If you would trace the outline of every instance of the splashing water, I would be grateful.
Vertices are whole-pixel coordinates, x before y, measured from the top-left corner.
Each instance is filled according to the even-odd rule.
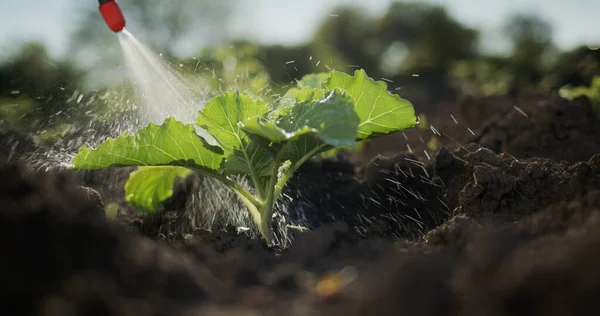
[[[198,113],[203,107],[207,98],[207,93],[201,89],[207,85],[200,80],[198,76],[184,78],[183,74],[178,72],[165,60],[134,37],[128,30],[124,29],[118,36],[126,69],[136,94],[135,98],[130,99],[126,89],[113,89],[103,95],[92,94],[88,95],[75,91],[73,97],[68,102],[73,104],[73,108],[77,108],[94,117],[87,127],[80,130],[77,136],[60,139],[50,148],[46,148],[43,152],[36,152],[25,158],[28,163],[40,169],[47,171],[72,167],[72,161],[79,147],[86,143],[94,148],[109,137],[115,138],[125,132],[132,132],[151,123],[162,124],[166,118],[172,117],[186,124],[191,124],[196,120]],[[98,109],[89,107],[95,105],[94,100],[103,100],[117,106],[110,111],[109,119],[98,113]],[[210,144],[215,145],[216,141],[208,132],[194,125],[197,133]],[[133,112],[123,112],[124,108],[133,108]]]
[[[195,113],[198,109],[197,100],[184,81],[178,74],[168,68],[167,64],[157,56],[147,47],[141,43],[127,30],[123,30],[118,36],[126,66],[133,82],[137,88],[143,107],[142,122],[160,124],[167,117],[172,116],[185,123],[192,123],[195,117]]]
[[[196,119],[198,111],[202,109],[206,99],[205,95],[198,96],[196,91],[190,88],[195,85],[199,86],[203,84],[185,78],[157,55],[149,48],[136,39],[128,30],[124,29],[118,36],[125,63],[130,76],[136,88],[140,103],[138,114],[141,126],[149,123],[162,124],[166,118],[172,117],[186,124],[192,124]],[[197,127],[196,132],[212,144],[216,144],[214,138],[204,130]]]

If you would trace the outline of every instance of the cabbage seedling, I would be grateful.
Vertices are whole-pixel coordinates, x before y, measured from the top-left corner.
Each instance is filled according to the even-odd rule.
[[[225,93],[214,98],[199,112],[195,125],[204,129],[215,138],[219,146],[212,146],[196,133],[194,124],[184,124],[172,118],[167,118],[162,125],[150,124],[133,134],[127,133],[115,139],[109,139],[93,149],[84,144],[74,159],[74,169],[99,169],[114,166],[137,166],[141,167],[130,175],[125,187],[127,201],[142,212],[160,212],[161,203],[172,196],[174,181],[195,171],[217,179],[233,190],[249,211],[254,222],[268,244],[272,243],[272,219],[275,203],[286,183],[303,163],[318,154],[339,146],[353,146],[356,142],[414,127],[417,123],[413,106],[410,102],[388,92],[386,84],[369,78],[363,70],[358,70],[352,75],[335,71],[325,74],[308,75],[298,82],[298,86],[291,89],[273,106],[238,91]],[[250,179],[251,189],[247,190],[232,178],[241,175]]]

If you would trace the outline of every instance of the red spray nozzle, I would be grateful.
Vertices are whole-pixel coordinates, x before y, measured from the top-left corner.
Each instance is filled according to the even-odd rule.
[[[116,33],[122,31],[126,25],[125,19],[119,6],[115,0],[99,0],[100,7],[99,9],[106,23],[111,30]]]

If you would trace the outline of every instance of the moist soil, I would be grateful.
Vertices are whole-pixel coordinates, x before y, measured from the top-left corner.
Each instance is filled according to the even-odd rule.
[[[600,315],[596,297],[600,290],[600,209],[600,120],[586,99],[568,101],[555,97],[538,96],[515,100],[504,97],[468,99],[456,105],[452,111],[432,115],[428,127],[388,136],[368,145],[362,157],[342,153],[336,157],[311,161],[299,170],[286,189],[275,226],[281,237],[286,230],[291,238],[269,249],[256,235],[254,227],[242,218],[234,222],[223,215],[208,227],[191,226],[189,205],[207,181],[195,174],[175,185],[175,197],[165,205],[174,211],[151,217],[141,217],[123,199],[123,184],[132,168],[79,172],[64,170],[43,171],[32,160],[38,145],[15,133],[2,134],[0,177],[0,245],[3,255],[0,261],[0,315],[450,315]],[[108,218],[103,209],[110,203],[120,206],[117,218]],[[239,204],[222,204],[223,213],[239,210]],[[290,223],[301,223],[302,229],[287,229]],[[204,203],[205,209],[217,204]]]

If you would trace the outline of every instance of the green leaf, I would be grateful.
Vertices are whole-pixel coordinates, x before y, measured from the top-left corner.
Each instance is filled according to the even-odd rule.
[[[334,147],[326,144],[320,139],[311,134],[306,134],[308,135],[304,135],[297,140],[293,142],[288,143],[286,149],[286,153],[288,158],[294,163],[299,161],[303,159],[307,155],[312,152],[313,156]]]
[[[359,119],[354,110],[354,106],[351,98],[345,94],[338,91],[333,91],[321,100],[313,100],[324,95],[322,91],[309,88],[301,89],[302,97],[305,101],[297,102],[295,106],[275,120],[266,121],[256,118],[244,123],[243,129],[250,134],[260,136],[274,143],[289,143],[288,156],[293,160],[297,160],[321,144],[332,146],[352,146],[356,141]]]
[[[263,117],[271,108],[263,101],[258,99],[254,99],[248,95],[242,94],[238,92],[232,93],[227,93],[217,96],[205,105],[204,109],[200,112],[196,122],[198,126],[206,129],[214,137],[225,152],[225,156],[229,156],[237,149],[241,149],[247,140],[247,136],[243,132],[238,123],[242,122],[254,117]]]
[[[320,100],[324,99],[328,91],[324,89],[321,89],[306,87],[302,88],[292,88],[288,90],[284,96],[280,100],[278,108],[269,114],[269,119],[275,119],[286,114],[298,103]]]
[[[263,144],[274,143],[279,143],[287,140],[293,137],[298,135],[294,134],[290,134],[278,126],[275,122],[271,121],[265,121],[258,118],[254,118],[243,123],[242,127],[244,131],[248,133],[252,136],[259,136],[266,139],[268,141]]]
[[[360,122],[358,132],[359,139],[366,139],[379,134],[387,134],[413,127],[417,124],[417,120],[413,106],[410,102],[395,95],[390,94],[387,89],[387,85],[381,81],[376,81],[368,77],[364,70],[357,70],[353,76],[334,70],[326,84],[326,88],[332,90],[336,88],[344,90],[354,99],[355,105],[354,109],[360,118]]]
[[[143,167],[131,173],[129,178],[125,185],[125,194],[127,202],[142,212],[154,212],[161,209],[162,202],[172,197],[174,183],[177,178],[186,178],[192,171],[184,167],[166,166],[157,166],[155,167]]]
[[[226,160],[221,169],[227,174],[246,174],[257,180],[261,177],[269,177],[271,173],[272,156],[269,151],[253,143],[240,127],[240,122],[244,122],[252,118],[264,117],[270,108],[264,101],[253,98],[247,95],[237,92],[233,93],[226,93],[216,97],[207,103],[197,119],[197,124],[207,130],[217,141],[224,151]]]
[[[337,92],[332,92],[322,100],[301,102],[297,104],[286,113],[275,121],[265,121],[259,118],[246,121],[243,125],[243,129],[249,133],[261,136],[275,143],[296,140],[302,136],[312,133],[329,145],[334,146],[352,145],[355,141],[359,119],[353,109],[352,99],[345,95]]]
[[[134,134],[126,133],[115,139],[109,139],[93,150],[84,144],[74,159],[74,169],[99,169],[114,166],[149,166],[170,165],[194,168],[203,167],[218,170],[223,160],[223,155],[211,149],[200,136],[196,134],[194,126],[190,124],[186,125],[170,117],[161,125],[151,124],[139,130]]]

